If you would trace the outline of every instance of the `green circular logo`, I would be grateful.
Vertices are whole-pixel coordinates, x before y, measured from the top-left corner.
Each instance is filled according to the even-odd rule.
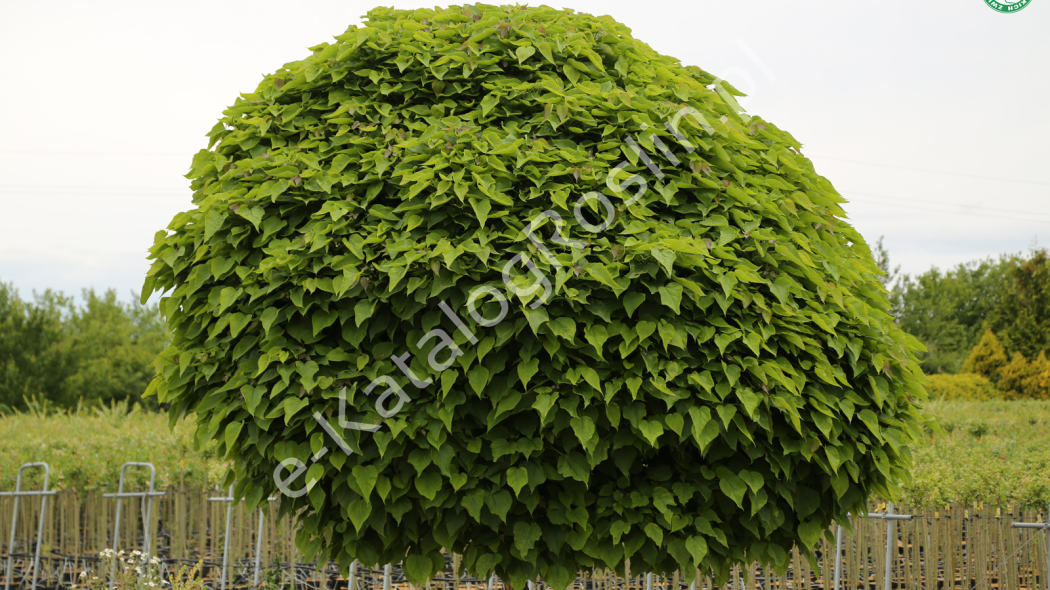
[[[1032,0],[997,1],[999,0],[984,0],[987,5],[998,12],[1007,13],[1013,13],[1021,10],[1027,6]]]

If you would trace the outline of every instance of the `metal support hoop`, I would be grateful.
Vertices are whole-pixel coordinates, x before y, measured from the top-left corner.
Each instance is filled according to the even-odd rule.
[[[23,496],[41,496],[41,509],[38,526],[37,541],[34,556],[31,590],[36,590],[36,585],[39,567],[43,528],[46,510],[46,502],[47,496],[56,494],[56,492],[48,490],[50,470],[49,465],[44,462],[24,463],[19,469],[16,481],[16,488],[14,492],[0,492],[0,496],[14,496],[14,506],[10,539],[8,547],[8,564],[5,580],[4,590],[9,590],[13,568],[13,556],[16,537],[19,499]],[[44,482],[42,490],[36,491],[21,491],[23,470],[35,467],[44,467]]]
[[[119,540],[123,498],[148,498],[147,505],[146,519],[144,525],[143,550],[143,558],[148,560],[150,543],[150,530],[152,522],[152,506],[154,497],[165,495],[165,492],[155,492],[155,481],[156,471],[154,466],[147,462],[125,462],[121,469],[117,493],[102,494],[102,497],[117,498],[116,515],[113,542],[113,552],[119,552]],[[143,492],[124,492],[124,486],[127,467],[147,467],[150,471],[150,481],[148,490]],[[110,588],[114,586],[114,579],[116,563],[114,562],[111,571]]]

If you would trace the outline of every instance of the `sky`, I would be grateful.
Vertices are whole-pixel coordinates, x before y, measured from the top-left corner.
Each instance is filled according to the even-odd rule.
[[[930,0],[919,2],[856,2],[795,0],[645,2],[567,0],[550,6],[615,17],[655,50],[720,76],[747,94],[742,108],[792,133],[816,167],[851,202],[845,207],[851,222],[871,245],[882,236],[892,263],[911,275],[999,254],[1021,252],[1050,243],[1050,39],[1050,0],[1034,0],[1020,12],[1002,15],[979,0]],[[114,289],[127,301],[139,290],[148,267],[147,248],[176,213],[192,207],[185,173],[194,153],[208,144],[204,135],[240,93],[253,91],[264,75],[309,54],[308,47],[333,39],[375,6],[370,2],[287,1],[73,2],[0,0],[0,253],[0,281],[11,283],[25,296],[49,288],[77,295],[83,288]],[[431,2],[394,2],[397,8],[433,7]]]

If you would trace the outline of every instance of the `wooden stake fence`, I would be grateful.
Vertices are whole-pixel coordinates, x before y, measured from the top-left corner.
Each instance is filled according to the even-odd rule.
[[[1047,522],[1047,510],[985,505],[957,506],[926,512],[904,505],[896,511],[916,515],[912,520],[895,522],[896,547],[891,549],[891,589],[896,590],[1047,590],[1047,531],[1011,528],[1011,522]],[[48,500],[41,555],[40,589],[75,586],[79,572],[96,566],[100,550],[111,546],[116,503],[97,494],[59,493]],[[204,559],[203,575],[212,587],[218,587],[227,506],[207,499],[223,492],[179,490],[155,499],[151,554],[162,557],[166,574]],[[626,579],[604,571],[582,572],[575,585],[576,590],[648,590],[741,590],[831,590],[834,570],[834,531],[817,546],[818,566],[815,570],[796,548],[791,552],[789,569],[783,576],[760,564],[734,568],[730,581],[719,589],[704,572],[678,572],[670,576],[653,576],[648,585],[645,572],[630,570]],[[261,561],[264,572],[279,564],[282,585],[293,590],[347,590],[347,571],[339,572],[335,566],[303,563],[294,546],[294,527],[290,517],[276,519],[278,502],[272,502],[264,518]],[[841,590],[883,590],[886,522],[858,517],[844,533]],[[242,503],[234,506],[229,546],[230,588],[251,587],[260,513],[248,513]],[[20,501],[12,587],[29,588],[40,501],[35,498]],[[473,579],[460,565],[459,556],[449,555],[445,572],[432,579],[429,590],[503,590],[500,580]],[[126,500],[120,539],[126,551],[141,547],[145,505],[143,500]],[[357,564],[354,590],[383,590],[384,564]],[[12,498],[0,498],[0,531],[10,531]],[[409,590],[397,564],[391,570],[390,589]],[[7,546],[0,554],[0,563],[6,564]],[[548,590],[541,582],[533,590]]]

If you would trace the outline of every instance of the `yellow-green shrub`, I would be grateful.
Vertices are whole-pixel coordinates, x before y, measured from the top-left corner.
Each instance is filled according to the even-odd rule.
[[[932,399],[951,401],[981,401],[1001,399],[1001,394],[988,379],[980,375],[969,373],[959,374],[936,374],[928,376],[929,380],[926,387]]]
[[[1050,363],[1042,351],[1037,358],[1029,361],[1018,351],[1009,363],[998,370],[1000,376],[998,387],[1005,399],[1050,399]]]

